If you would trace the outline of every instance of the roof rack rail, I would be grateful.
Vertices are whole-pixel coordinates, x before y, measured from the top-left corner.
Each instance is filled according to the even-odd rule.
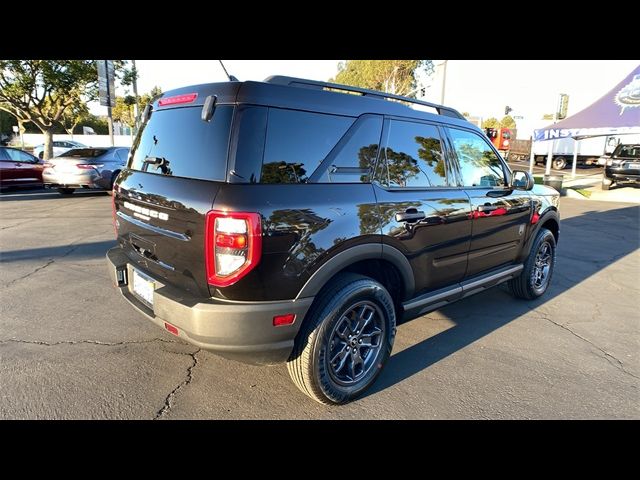
[[[293,77],[274,75],[265,79],[264,82],[273,84],[291,86],[299,86],[307,88],[320,89],[333,89],[359,93],[364,96],[374,97],[380,99],[391,99],[427,106],[433,108],[441,115],[461,119],[466,121],[467,119],[456,110],[449,107],[403,96],[351,86],[340,84],[304,79]]]

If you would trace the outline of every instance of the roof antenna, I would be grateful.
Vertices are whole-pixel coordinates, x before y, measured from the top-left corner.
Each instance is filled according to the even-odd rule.
[[[240,81],[234,76],[229,74],[226,69],[222,61],[220,60],[219,59],[220,64],[229,80],[230,81]]]

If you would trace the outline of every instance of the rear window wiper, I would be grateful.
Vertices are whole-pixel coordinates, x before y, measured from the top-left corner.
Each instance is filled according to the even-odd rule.
[[[170,162],[166,158],[162,157],[148,157],[143,160],[143,164],[146,164],[142,171],[146,172],[149,165],[154,165],[158,169],[164,174],[168,175],[172,175],[172,170],[168,167]]]

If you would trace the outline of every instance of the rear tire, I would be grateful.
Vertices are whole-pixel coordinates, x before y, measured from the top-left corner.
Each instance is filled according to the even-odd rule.
[[[301,391],[313,399],[324,404],[343,404],[349,402],[367,389],[375,380],[389,357],[395,336],[396,322],[393,300],[387,290],[379,283],[368,277],[351,273],[343,273],[335,277],[318,295],[296,338],[295,345],[287,365],[292,380]]]
[[[74,193],[75,189],[73,188],[58,188],[57,191],[62,195],[69,195]]]
[[[520,276],[509,281],[508,284],[511,292],[515,297],[530,300],[536,299],[544,294],[548,288],[551,280],[556,261],[556,241],[551,231],[545,228],[541,228],[537,234]]]
[[[562,170],[566,167],[567,163],[566,159],[563,157],[557,157],[553,159],[553,165],[556,170]]]
[[[118,175],[119,175],[120,171],[115,171],[112,175],[110,183],[110,187],[108,191],[106,192],[110,195],[113,195],[113,186]]]

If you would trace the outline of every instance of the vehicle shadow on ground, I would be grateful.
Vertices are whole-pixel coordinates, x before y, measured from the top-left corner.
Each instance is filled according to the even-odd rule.
[[[109,191],[95,190],[78,191],[71,194],[61,194],[56,191],[41,190],[36,192],[3,192],[0,196],[0,202],[20,201],[27,200],[52,200],[59,199],[82,198],[108,195]]]
[[[83,259],[104,258],[107,250],[116,245],[115,240],[81,243],[72,245],[65,245],[54,247],[46,247],[7,251],[0,252],[0,264],[5,263],[34,260],[65,258],[77,260],[78,259]]]
[[[388,388],[412,376],[496,330],[574,287],[600,270],[640,248],[640,205],[601,212],[587,212],[561,221],[560,236],[556,267],[549,290],[543,297],[534,301],[515,299],[502,287],[494,288],[440,309],[440,313],[455,323],[453,327],[435,335],[392,355],[378,379],[362,397],[368,396]],[[423,318],[412,321],[430,321]]]

